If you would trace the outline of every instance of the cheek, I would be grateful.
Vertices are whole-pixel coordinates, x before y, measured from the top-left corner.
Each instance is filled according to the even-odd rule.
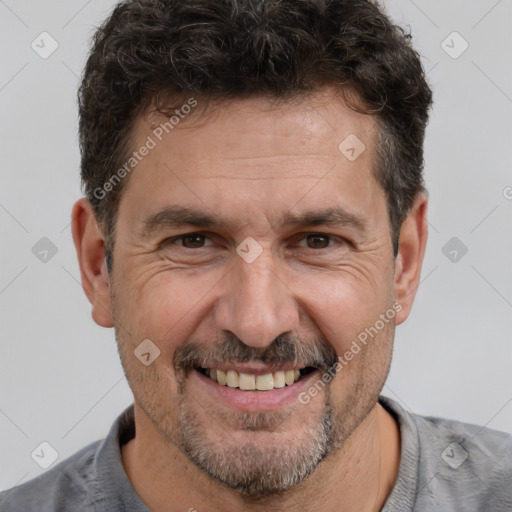
[[[211,297],[220,276],[204,273],[200,275],[191,272],[171,272],[161,271],[146,279],[142,284],[125,282],[121,292],[126,299],[119,304],[119,309],[132,336],[142,339],[148,338],[155,342],[163,353],[169,356],[180,343],[192,334],[199,324],[200,320],[211,306]]]
[[[303,303],[307,313],[316,323],[316,327],[336,350],[338,354],[342,354],[365,328],[372,326],[390,307],[390,296],[389,283],[380,282],[377,287],[374,282],[364,281],[346,273],[338,275],[331,274],[311,279],[301,278],[302,295],[305,299]]]

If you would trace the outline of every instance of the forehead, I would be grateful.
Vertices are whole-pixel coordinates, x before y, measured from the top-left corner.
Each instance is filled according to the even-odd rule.
[[[219,103],[202,110],[201,100],[197,99],[196,109],[179,109],[173,119],[151,110],[137,120],[132,137],[132,149],[136,151],[146,145],[152,146],[130,174],[120,205],[129,203],[134,222],[140,220],[140,212],[155,213],[164,208],[175,205],[213,210],[217,214],[244,213],[282,216],[292,209],[315,210],[318,206],[333,207],[341,196],[355,210],[369,206],[379,192],[383,194],[373,176],[374,147],[377,127],[374,118],[352,111],[334,91],[327,89],[309,97],[278,104],[264,98],[253,98]]]

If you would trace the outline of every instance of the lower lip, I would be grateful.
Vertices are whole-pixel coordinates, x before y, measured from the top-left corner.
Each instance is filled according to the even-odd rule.
[[[248,412],[268,412],[278,410],[294,403],[299,402],[299,395],[311,386],[311,383],[319,379],[319,371],[317,370],[306,375],[292,385],[274,389],[269,391],[244,391],[239,389],[221,385],[196,370],[191,370],[190,377],[196,382],[219,402],[229,407]]]

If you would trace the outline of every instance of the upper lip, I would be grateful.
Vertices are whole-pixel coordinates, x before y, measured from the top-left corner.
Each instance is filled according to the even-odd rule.
[[[231,370],[240,373],[259,375],[263,375],[279,371],[300,370],[305,368],[306,366],[298,363],[295,365],[289,363],[270,366],[264,364],[250,363],[240,363],[236,364],[227,362],[223,363],[210,362],[206,361],[199,366],[204,369],[212,369],[224,371],[226,372]]]

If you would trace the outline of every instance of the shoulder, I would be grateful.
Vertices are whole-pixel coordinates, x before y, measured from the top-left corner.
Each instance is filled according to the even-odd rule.
[[[38,477],[18,486],[0,493],[0,512],[11,512],[23,510],[25,512],[45,510],[62,511],[71,509],[77,511],[87,510],[87,506],[91,501],[91,482],[95,479],[94,460],[101,441],[97,441],[89,445]]]
[[[413,510],[428,510],[434,507],[447,511],[476,511],[481,510],[508,511],[512,510],[512,435],[481,426],[443,418],[422,416],[408,412],[387,398],[385,403],[396,415],[402,431],[402,448],[407,443],[415,443],[417,447],[405,449],[417,456],[416,506]]]
[[[113,423],[105,440],[92,443],[35,479],[0,494],[0,512],[67,512],[71,510],[75,512],[108,512],[112,510],[139,511],[148,510],[136,494],[127,477],[123,467],[120,446],[135,436],[133,404],[124,410]]]
[[[434,449],[436,457],[445,463],[440,467],[446,467],[449,473],[465,466],[473,472],[483,482],[487,482],[501,476],[509,476],[508,483],[512,474],[512,435],[485,427],[443,418],[413,415],[420,436],[422,456],[426,458]]]
[[[438,418],[417,416],[415,420],[420,434],[421,451],[420,460],[425,461],[421,466],[421,481],[425,486],[425,494],[430,493],[431,499],[444,506],[457,506],[461,510],[479,510],[508,511],[512,510],[512,435],[487,428],[457,421]]]

